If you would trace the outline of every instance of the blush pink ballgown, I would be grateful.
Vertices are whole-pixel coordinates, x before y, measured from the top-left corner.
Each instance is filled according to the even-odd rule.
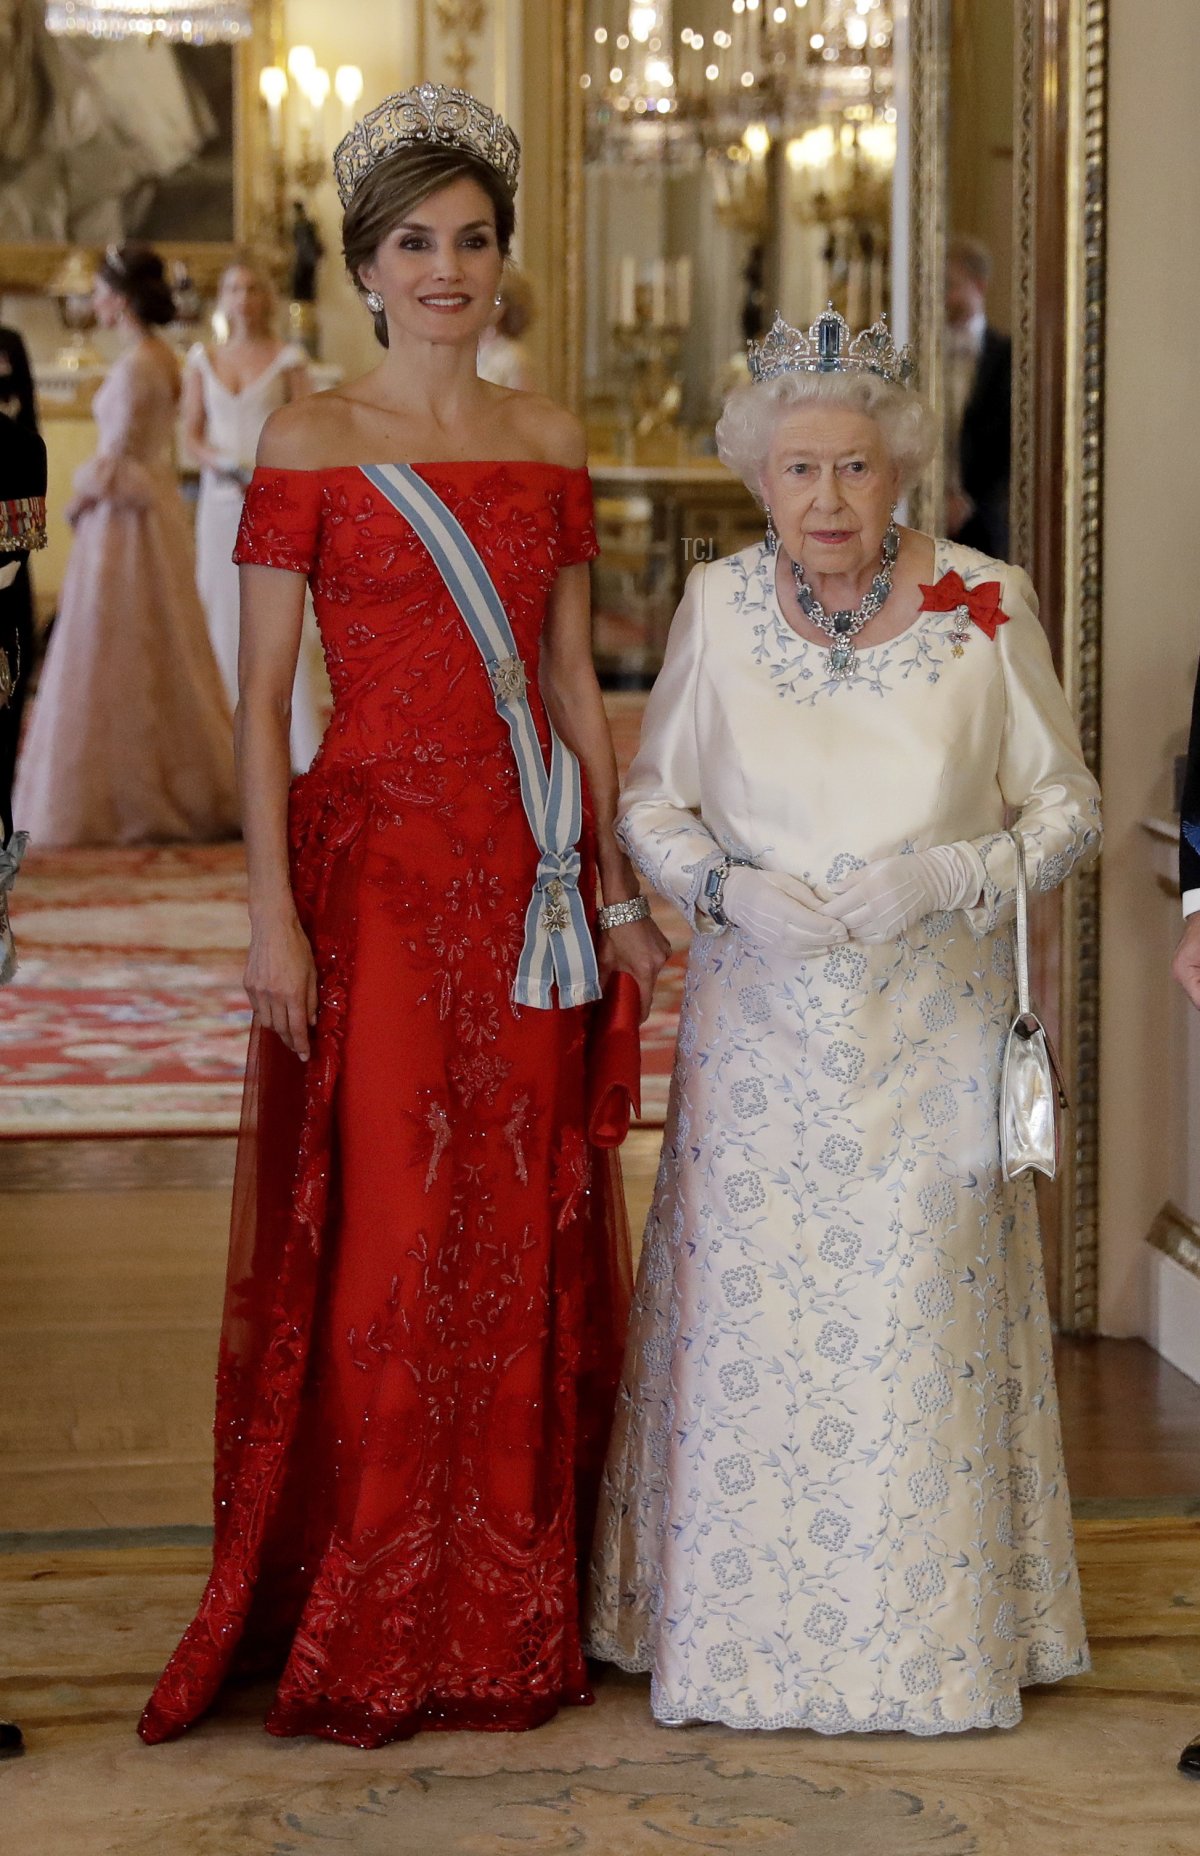
[[[191,530],[172,466],[176,402],[171,373],[145,341],[119,358],[94,399],[100,449],[74,480],[75,538],[16,780],[13,821],[39,846],[219,840],[239,832],[230,713],[196,588]]]

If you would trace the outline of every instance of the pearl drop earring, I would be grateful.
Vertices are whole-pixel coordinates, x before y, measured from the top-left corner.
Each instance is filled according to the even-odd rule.
[[[498,307],[502,305],[502,295],[498,292],[494,297],[494,305]]]
[[[773,512],[768,508],[765,535],[765,543],[768,553],[774,554],[777,548],[778,538],[773,519]]]

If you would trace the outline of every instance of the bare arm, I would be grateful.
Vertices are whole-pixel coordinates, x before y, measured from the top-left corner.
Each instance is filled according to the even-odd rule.
[[[235,744],[248,872],[251,939],[245,975],[246,990],[259,1023],[277,1032],[287,1046],[306,1060],[310,1053],[309,1027],[315,1022],[317,995],[315,963],[297,915],[289,877],[287,829],[287,799],[291,773],[289,745],[291,694],[297,663],[306,584],[304,575],[267,567],[242,564],[239,660],[239,698],[235,716]]]
[[[259,1023],[276,1031],[288,1047],[306,1060],[310,1051],[309,1028],[316,1018],[317,990],[315,963],[297,914],[290,882],[287,827],[288,793],[291,775],[289,738],[292,692],[298,658],[307,576],[275,567],[246,564],[240,566],[239,698],[234,720],[236,757],[249,881],[251,940],[245,976],[246,989]],[[269,467],[303,463],[309,438],[302,409],[283,408],[268,418],[259,441],[258,463]]]
[[[623,901],[640,893],[640,884],[632,865],[616,841],[614,823],[619,784],[614,750],[591,653],[589,572],[586,562],[563,567],[552,590],[541,647],[540,688],[555,729],[581,762],[594,805],[601,890],[605,903]]]
[[[619,782],[611,736],[591,653],[589,576],[586,562],[562,568],[552,591],[542,641],[539,683],[550,718],[561,739],[578,756],[593,800],[601,892],[606,904],[626,900],[641,893],[636,873],[617,841],[614,828]],[[642,990],[643,1016],[649,1013],[654,981],[669,951],[667,942],[651,921],[643,921],[613,930],[602,937],[599,954],[602,976],[617,969],[633,972]]]
[[[191,458],[203,468],[218,469],[222,460],[206,442],[207,420],[202,383],[198,367],[193,363],[184,368],[182,384],[182,419],[184,443]]]

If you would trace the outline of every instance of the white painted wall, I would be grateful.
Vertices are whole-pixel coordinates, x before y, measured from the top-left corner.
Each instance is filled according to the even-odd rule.
[[[1200,296],[1200,131],[1194,103],[1194,73],[1200,66],[1200,7],[1181,0],[1119,0],[1110,9],[1108,320],[1107,324],[1103,779],[1107,830],[1102,881],[1101,1076],[1101,1323],[1107,1333],[1162,1338],[1164,1277],[1143,1240],[1161,1204],[1196,1171],[1188,1159],[1200,1136],[1184,1112],[1185,1044],[1182,1010],[1166,969],[1179,926],[1178,907],[1152,880],[1152,846],[1139,821],[1170,808],[1170,757],[1185,744],[1191,693],[1200,646],[1196,542],[1200,482],[1200,350],[1194,328]]]
[[[333,72],[339,64],[358,64],[364,72],[365,87],[359,110],[369,109],[389,94],[418,80],[420,74],[416,68],[418,12],[416,0],[351,0],[286,0],[284,29],[287,44],[311,44],[319,63]],[[353,375],[371,367],[379,353],[368,316],[348,282],[340,252],[340,205],[331,174],[309,202],[327,251],[317,280],[324,357]]]

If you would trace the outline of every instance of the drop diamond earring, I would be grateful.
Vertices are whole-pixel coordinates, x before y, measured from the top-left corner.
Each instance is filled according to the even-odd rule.
[[[366,305],[371,313],[376,315],[382,312],[384,308],[384,301],[381,295],[373,290],[369,290],[365,296]]]
[[[765,543],[768,553],[773,554],[777,551],[778,540],[777,534],[774,523],[772,511],[768,508],[765,535]]]

